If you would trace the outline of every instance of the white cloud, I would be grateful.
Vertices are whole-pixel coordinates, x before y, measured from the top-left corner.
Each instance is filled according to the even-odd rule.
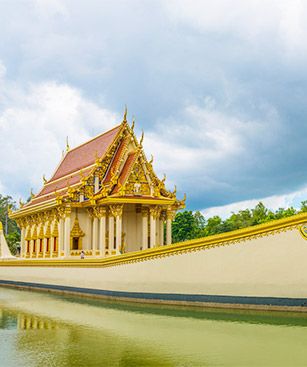
[[[255,41],[260,38],[265,39],[269,39],[273,47],[281,42],[289,52],[301,50],[302,46],[306,50],[306,44],[307,26],[305,21],[307,13],[307,5],[306,1],[300,0],[272,0],[268,1],[254,0],[238,0],[234,1],[222,0],[217,0],[213,2],[209,0],[194,0],[192,3],[188,0],[172,0],[174,1],[163,2],[168,15],[173,22],[185,24],[201,32],[212,32],[219,35],[226,34],[249,41]],[[257,47],[256,42],[252,46]]]
[[[67,16],[68,14],[68,10],[66,6],[64,1],[56,0],[43,0],[45,1],[37,0],[30,0],[30,4],[31,2],[32,4],[34,12],[35,13],[39,16],[40,19],[52,18],[51,17],[62,15],[60,16]]]
[[[32,187],[36,190],[40,189],[42,173],[49,177],[62,157],[62,151],[65,147],[66,136],[69,136],[70,146],[72,147],[85,141],[99,133],[113,127],[118,121],[116,114],[89,101],[77,90],[67,85],[50,82],[35,84],[22,88],[11,83],[5,82],[5,96],[0,96],[5,102],[0,109],[0,167],[2,186],[2,192],[15,196],[25,196],[25,191]]]
[[[5,77],[6,73],[6,68],[2,61],[0,59],[0,81]]]
[[[307,187],[302,188],[302,189],[289,193],[282,195],[276,195],[263,198],[241,201],[222,206],[212,207],[206,209],[200,210],[206,218],[212,217],[217,215],[224,219],[230,216],[233,212],[237,212],[241,210],[248,209],[253,209],[260,201],[268,208],[274,211],[278,210],[280,208],[288,208],[292,206],[298,209],[302,201],[306,200],[307,196]]]
[[[4,186],[0,180],[0,194],[3,194],[4,192]]]
[[[267,106],[263,107],[261,119],[249,119],[221,110],[211,98],[206,98],[204,105],[189,105],[176,116],[160,121],[155,130],[145,134],[144,145],[147,153],[153,153],[156,159],[156,166],[159,174],[168,173],[170,178],[169,184],[172,185],[176,182],[181,185],[180,189],[201,192],[203,187],[220,188],[224,186],[227,190],[227,183],[223,182],[223,171],[233,171],[232,162],[238,166],[254,162],[254,145],[259,149],[264,149],[278,138],[278,132],[280,128],[279,117],[274,108]]]

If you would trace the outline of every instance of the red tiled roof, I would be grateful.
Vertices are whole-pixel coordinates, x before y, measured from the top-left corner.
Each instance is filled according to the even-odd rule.
[[[53,176],[37,195],[28,203],[24,207],[28,207],[51,199],[56,197],[55,191],[59,191],[60,196],[67,192],[67,187],[77,184],[81,181],[80,169],[85,177],[88,175],[92,169],[91,165],[95,163],[96,156],[102,157],[106,153],[116,137],[122,125],[116,127],[69,151],[64,157]]]
[[[126,144],[126,140],[123,140],[120,145],[116,152],[113,160],[111,164],[108,172],[106,177],[104,181],[106,183],[110,181],[111,179],[113,169],[116,170],[123,152]]]
[[[122,186],[124,184],[127,179],[131,168],[135,161],[137,154],[136,152],[133,152],[129,154],[123,168],[119,177],[119,182]],[[117,184],[113,191],[113,193],[116,193],[118,190],[118,186]]]
[[[22,208],[30,207],[37,204],[53,199],[56,197],[54,192],[52,193],[47,195],[43,197],[37,197],[33,198],[30,202],[23,206],[25,207]],[[66,191],[61,191],[61,195],[67,191],[65,190]]]
[[[89,166],[89,165],[94,164],[96,152],[99,157],[101,157],[104,155],[115,138],[120,129],[121,125],[119,125],[111,130],[71,150],[67,153],[54,174],[50,180],[52,181],[76,171]]]
[[[56,181],[50,181],[50,183],[46,184],[41,191],[36,197],[37,197],[56,191],[54,190],[59,190],[68,186],[71,186],[80,182],[81,177],[80,172],[77,172]],[[87,168],[82,171],[82,175],[86,176],[89,174],[92,169],[93,168]]]
[[[137,153],[135,152],[133,152],[128,155],[128,156],[119,178],[119,181],[122,185],[128,177],[127,177],[132,166],[134,162],[137,155]]]

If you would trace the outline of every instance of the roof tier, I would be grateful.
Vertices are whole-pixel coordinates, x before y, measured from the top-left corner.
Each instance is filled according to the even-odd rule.
[[[68,151],[60,163],[52,177],[43,187],[39,193],[28,203],[23,207],[29,207],[55,198],[57,194],[63,195],[66,194],[68,187],[72,187],[81,183],[83,177],[89,175],[94,166],[97,157],[102,158],[107,152],[114,142],[120,131],[122,125],[119,125],[114,128],[84,143],[79,146]]]

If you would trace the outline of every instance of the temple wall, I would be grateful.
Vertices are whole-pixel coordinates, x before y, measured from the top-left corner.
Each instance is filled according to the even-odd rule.
[[[307,242],[296,228],[277,233],[268,233],[264,237],[242,240],[238,243],[191,252],[179,254],[132,263],[106,267],[91,267],[90,263],[84,267],[64,265],[59,267],[27,266],[7,266],[0,262],[0,280],[7,280],[28,282],[115,291],[177,294],[190,294],[269,297],[298,297],[307,298]]]

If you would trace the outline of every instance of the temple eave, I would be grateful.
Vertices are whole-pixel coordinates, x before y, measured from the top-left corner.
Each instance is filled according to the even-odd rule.
[[[24,216],[30,215],[39,211],[49,210],[58,206],[56,199],[52,199],[45,202],[31,205],[31,206],[23,208],[21,208],[9,214],[9,217],[13,219],[17,219]]]

